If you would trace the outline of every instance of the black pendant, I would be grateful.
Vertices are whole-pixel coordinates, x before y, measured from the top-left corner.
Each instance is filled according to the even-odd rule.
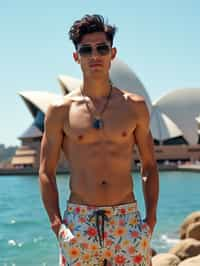
[[[93,128],[98,129],[104,128],[103,127],[103,120],[98,118],[94,118],[93,123]]]

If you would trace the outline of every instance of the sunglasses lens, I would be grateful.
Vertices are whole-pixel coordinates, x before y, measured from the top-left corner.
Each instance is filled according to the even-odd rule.
[[[109,46],[106,44],[99,44],[101,45],[97,45],[96,48],[97,53],[102,56],[105,55],[107,55],[108,54],[110,50],[110,46]],[[93,46],[81,46],[78,51],[81,56],[91,56],[94,48],[91,47]]]
[[[79,51],[78,51],[81,56],[90,56],[92,53],[92,47],[90,46],[83,46],[81,47],[80,47]]]
[[[109,53],[110,49],[110,47],[108,45],[104,44],[105,45],[100,45],[96,47],[97,50],[100,55],[107,55]]]

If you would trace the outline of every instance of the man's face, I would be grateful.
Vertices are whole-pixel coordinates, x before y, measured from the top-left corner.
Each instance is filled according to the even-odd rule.
[[[110,68],[112,58],[113,59],[114,59],[116,52],[116,48],[112,48],[110,43],[106,38],[106,37],[105,33],[101,32],[94,32],[96,33],[91,33],[84,35],[80,43],[77,48],[77,51],[73,54],[75,61],[79,63],[85,76],[91,76],[92,78],[96,77],[102,77],[109,74],[108,73]]]

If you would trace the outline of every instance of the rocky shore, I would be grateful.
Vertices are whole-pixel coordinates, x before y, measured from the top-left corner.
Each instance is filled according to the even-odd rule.
[[[200,266],[200,211],[196,211],[198,212],[193,212],[193,213],[186,217],[181,226],[179,231],[180,241],[167,252],[169,253],[164,253],[158,254],[154,251],[151,253],[153,254],[152,263],[153,266]]]

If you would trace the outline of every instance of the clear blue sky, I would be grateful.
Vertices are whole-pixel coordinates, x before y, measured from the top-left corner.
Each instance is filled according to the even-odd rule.
[[[81,73],[78,66],[74,63],[72,57],[73,47],[68,38],[67,32],[73,21],[81,17],[86,13],[91,14],[96,13],[104,15],[111,24],[115,24],[118,28],[115,44],[118,49],[118,57],[127,63],[134,71],[143,83],[152,100],[174,89],[183,88],[200,87],[200,34],[199,30],[200,20],[200,1],[194,0],[142,1],[131,0],[127,1],[108,0],[94,1],[72,0],[58,1],[11,1],[0,2],[0,133],[0,142],[7,146],[21,143],[16,138],[32,123],[32,118],[27,108],[17,93],[22,90],[40,90],[61,93],[57,78],[58,74],[65,74],[81,78]]]

